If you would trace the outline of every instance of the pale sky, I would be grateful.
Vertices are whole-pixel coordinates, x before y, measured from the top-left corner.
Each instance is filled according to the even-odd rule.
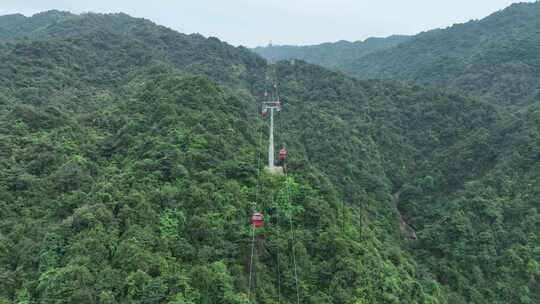
[[[19,13],[29,16],[38,12],[53,9],[70,11],[74,13],[89,12],[123,12],[136,17],[142,17],[184,33],[199,33],[205,36],[215,36],[234,45],[243,45],[251,47],[268,44],[269,40],[276,44],[291,44],[302,45],[343,40],[356,41],[371,37],[382,37],[394,34],[412,34],[431,29],[449,26],[456,23],[461,23],[474,19],[480,19],[513,3],[534,1],[490,0],[0,0],[0,15]]]

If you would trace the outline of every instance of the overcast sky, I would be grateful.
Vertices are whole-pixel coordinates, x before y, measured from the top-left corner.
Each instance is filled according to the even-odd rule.
[[[495,0],[0,0],[0,15],[15,13],[21,13],[28,16],[41,11],[53,9],[66,10],[76,13],[87,12],[123,12],[133,16],[146,18],[184,33],[200,33],[206,36],[215,36],[232,44],[249,46],[266,45],[270,40],[275,44],[314,44],[324,42],[342,40],[361,40],[373,36],[380,37],[395,34],[412,34],[431,29],[482,18],[517,2],[535,2],[529,1]]]

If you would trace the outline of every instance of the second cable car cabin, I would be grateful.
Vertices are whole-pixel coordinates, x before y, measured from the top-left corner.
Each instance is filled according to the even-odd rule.
[[[251,218],[251,225],[255,228],[262,228],[264,225],[264,214],[261,212],[254,212]]]

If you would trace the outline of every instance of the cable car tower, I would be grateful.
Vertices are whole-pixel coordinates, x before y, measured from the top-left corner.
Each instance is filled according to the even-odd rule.
[[[263,102],[262,107],[262,114],[263,118],[270,116],[269,136],[268,159],[268,164],[265,168],[267,171],[273,174],[283,174],[283,166],[275,166],[275,162],[274,159],[275,155],[274,138],[274,110],[279,111],[281,110],[281,103],[279,97],[276,93],[275,96],[271,97],[269,101]],[[284,147],[280,151],[280,160],[284,161],[282,156],[284,152],[286,156],[286,151]],[[275,88],[277,92],[277,85],[274,85],[274,90]],[[265,97],[269,95],[265,92]]]

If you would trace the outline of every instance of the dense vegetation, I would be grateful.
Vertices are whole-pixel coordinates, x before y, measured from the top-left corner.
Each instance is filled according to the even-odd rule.
[[[258,303],[296,302],[296,290],[292,251],[298,266],[300,303],[534,303],[539,301],[540,251],[538,202],[540,193],[540,109],[533,106],[515,114],[478,100],[381,81],[359,81],[300,61],[270,65],[244,48],[234,48],[214,38],[181,34],[126,15],[75,15],[52,12],[37,15],[50,23],[23,17],[0,17],[0,24],[14,24],[0,49],[0,303],[248,303],[248,298]],[[279,79],[284,108],[277,118],[277,142],[286,142],[289,150],[288,177],[269,175],[260,170],[265,148],[265,128],[257,113],[261,95],[273,77]],[[249,292],[250,218],[254,203],[271,217],[265,228],[257,233],[253,288]],[[400,213],[416,232],[418,241],[409,240],[410,232],[399,228]],[[288,221],[293,218],[293,236]]]
[[[407,221],[415,230],[419,239],[411,244],[419,263],[428,267],[442,285],[451,287],[449,303],[533,303],[538,301],[539,240],[537,234],[539,227],[538,204],[540,185],[540,109],[536,106],[513,115],[492,105],[457,96],[424,91],[416,87],[405,87],[378,82],[356,82],[312,66],[295,64],[284,66],[280,76],[285,86],[282,90],[295,96],[293,113],[303,113],[296,120],[293,116],[285,120],[293,124],[288,130],[307,125],[307,129],[297,136],[306,141],[308,159],[324,169],[354,202],[361,201],[363,191],[374,194],[378,204],[389,200],[389,193],[393,193],[394,202]],[[370,158],[366,152],[374,148],[378,150],[378,162]],[[380,224],[383,219],[379,213],[366,219]],[[338,119],[329,123],[330,116]]]
[[[443,89],[459,90],[465,93],[480,96],[485,100],[490,100],[507,105],[518,105],[529,104],[540,101],[540,2],[515,4],[482,20],[455,25],[446,29],[435,30],[422,33],[394,46],[367,53],[363,53],[363,43],[356,47],[357,53],[352,51],[348,53],[339,51],[339,44],[325,44],[307,48],[305,53],[291,52],[289,48],[273,47],[256,50],[268,59],[278,57],[282,59],[304,58],[310,62],[342,71],[349,75],[365,79],[393,79]],[[307,55],[307,50],[314,52]],[[334,57],[334,61],[326,60]]]
[[[47,303],[77,302],[98,303],[245,303],[248,295],[246,261],[249,256],[249,216],[255,201],[278,221],[268,226],[257,246],[254,293],[260,303],[276,303],[281,282],[281,297],[292,300],[296,297],[290,250],[294,244],[299,270],[301,301],[314,303],[394,300],[403,299],[427,301],[444,300],[442,288],[428,276],[420,272],[411,257],[399,249],[399,237],[388,217],[385,231],[394,231],[387,241],[378,238],[375,228],[355,225],[362,211],[346,208],[337,188],[317,169],[299,155],[291,163],[291,181],[265,175],[259,178],[258,165],[265,145],[259,141],[263,128],[257,114],[257,100],[251,96],[262,92],[267,69],[262,59],[242,48],[233,48],[214,39],[182,35],[124,15],[91,15],[73,16],[40,29],[36,38],[12,37],[14,42],[2,45],[2,169],[2,229],[1,292],[4,301]],[[294,210],[296,230],[293,244],[286,220]],[[284,189],[291,189],[291,200],[283,200]],[[231,75],[229,69],[235,69],[239,74]]]

